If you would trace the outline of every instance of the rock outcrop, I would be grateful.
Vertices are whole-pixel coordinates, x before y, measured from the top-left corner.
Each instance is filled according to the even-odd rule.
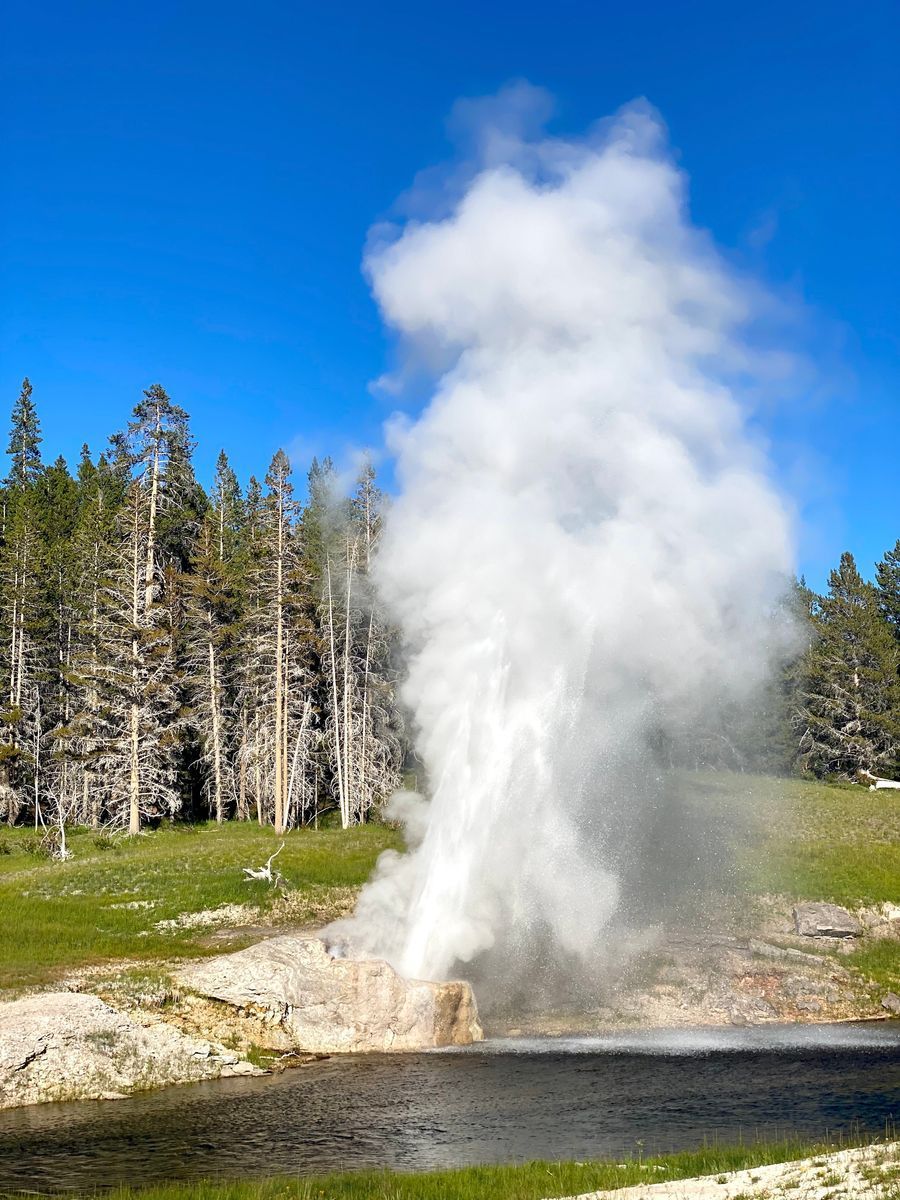
[[[815,937],[857,937],[863,932],[860,922],[846,909],[834,904],[821,902],[810,902],[796,905],[793,910],[796,931],[800,936]]]
[[[286,1030],[295,1049],[322,1053],[420,1050],[434,1047],[471,1044],[483,1037],[471,988],[467,983],[458,981],[440,983],[404,979],[384,961],[333,957],[320,939],[293,935],[267,939],[242,951],[183,966],[176,975],[179,985],[255,1014],[263,1013]]]
[[[0,1004],[0,1108],[50,1101],[115,1098],[131,1092],[173,1083],[261,1072],[222,1047],[188,1036],[160,1021],[143,1025],[109,1006],[97,996],[78,993],[46,993]]]

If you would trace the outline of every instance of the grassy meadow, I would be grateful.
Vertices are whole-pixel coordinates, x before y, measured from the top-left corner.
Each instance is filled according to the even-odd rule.
[[[851,783],[825,783],[803,779],[721,773],[696,773],[686,781],[712,820],[720,809],[726,817],[736,806],[742,819],[731,824],[746,831],[746,838],[739,835],[735,853],[735,878],[741,893],[752,898],[780,897],[782,909],[790,902],[809,900],[829,901],[854,910],[887,902],[900,903],[900,791],[884,789],[875,792]],[[840,958],[841,965],[858,970],[871,986],[872,997],[878,1000],[885,990],[900,991],[900,942],[893,939],[866,939]]]
[[[213,824],[165,826],[133,838],[77,830],[70,834],[71,861],[61,863],[38,856],[33,829],[0,829],[0,989],[47,985],[77,967],[101,963],[148,962],[215,952],[208,927],[159,927],[159,923],[228,905],[245,905],[258,911],[232,923],[320,924],[347,910],[382,850],[403,845],[399,831],[383,825],[291,831],[275,864],[286,879],[284,892],[259,881],[244,881],[242,867],[262,865],[281,843],[274,833],[253,823],[226,822],[222,827]],[[900,900],[900,792],[751,775],[699,773],[680,780],[713,822],[732,809],[741,813],[736,854],[738,884],[751,895],[834,901],[852,906]],[[855,962],[880,984],[900,983],[897,942],[874,942],[856,951]]]
[[[748,852],[744,866],[746,881],[752,892],[784,895],[797,900],[827,900],[852,907],[889,901],[900,903],[900,791],[882,790],[873,792],[854,784],[832,784],[768,777],[726,776],[719,786],[758,810],[764,832],[761,842]]]
[[[18,828],[0,830],[0,989],[49,984],[66,972],[85,965],[126,960],[154,960],[211,953],[206,928],[157,928],[159,923],[226,905],[242,905],[260,909],[259,921],[323,922],[346,910],[383,849],[400,844],[398,832],[379,824],[344,831],[337,829],[291,831],[275,863],[286,880],[285,894],[262,881],[245,881],[242,867],[260,867],[282,842],[272,831],[251,823],[167,826],[135,837],[97,835],[85,829],[70,834],[71,861],[57,862],[35,855],[35,831]]]

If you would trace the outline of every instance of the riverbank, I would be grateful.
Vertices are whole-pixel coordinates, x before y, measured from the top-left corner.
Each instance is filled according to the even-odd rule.
[[[856,1200],[892,1200],[900,1194],[900,1142],[886,1145],[858,1148],[781,1163],[761,1165],[715,1175],[711,1174],[673,1182],[645,1183],[613,1190],[595,1191],[586,1195],[558,1200],[663,1200],[788,1200],[837,1200],[841,1197],[852,1197]]]
[[[857,1027],[813,1025],[716,1030],[509,1043],[492,1041],[453,1051],[316,1057],[298,1068],[259,1078],[233,1078],[144,1091],[117,1101],[37,1105],[0,1112],[0,1190],[29,1189],[37,1193],[86,1192],[129,1184],[151,1186],[205,1179],[251,1181],[273,1177],[315,1177],[333,1172],[428,1172],[545,1160],[587,1163],[671,1155],[706,1145],[737,1146],[790,1137],[817,1140],[826,1133],[852,1141],[881,1136],[895,1115],[900,1067],[900,1028],[872,1022]]]
[[[617,1200],[706,1200],[707,1195],[727,1200],[764,1200],[818,1200],[828,1197],[854,1196],[857,1200],[896,1200],[900,1170],[900,1143],[876,1143],[853,1149],[791,1141],[740,1147],[716,1147],[651,1158],[636,1157],[626,1162],[565,1163],[535,1162],[517,1166],[483,1167],[418,1174],[379,1171],[335,1174],[305,1178],[285,1177],[241,1182],[212,1180],[137,1188],[115,1188],[101,1193],[106,1200],[539,1200],[593,1197]],[[71,1200],[86,1200],[99,1192],[69,1193]],[[24,1193],[0,1193],[1,1200],[18,1200]]]
[[[277,859],[282,885],[245,877],[244,867],[260,867],[281,844],[270,831],[249,823],[166,827],[132,839],[80,830],[70,835],[71,861],[41,859],[33,832],[17,828],[0,832],[0,1003],[40,994],[80,993],[106,1004],[125,1033],[119,1045],[106,1027],[81,1029],[91,1054],[107,1045],[110,1060],[133,1062],[128,1046],[149,1036],[175,1048],[161,1068],[117,1072],[117,1086],[103,1086],[103,1069],[52,1079],[52,1057],[27,1028],[22,1039],[38,1049],[26,1063],[11,1056],[0,1087],[0,1106],[54,1099],[123,1094],[156,1084],[212,1076],[219,1070],[281,1069],[296,1050],[316,1052],[323,1047],[296,1044],[277,1005],[229,1002],[178,981],[186,961],[234,952],[277,935],[308,932],[348,912],[381,851],[401,845],[400,832],[384,825],[290,832]],[[617,933],[623,951],[590,1000],[529,1010],[481,1006],[488,1034],[552,1036],[630,1029],[874,1019],[900,1010],[900,799],[898,793],[723,773],[680,776],[678,786],[711,817],[737,807],[748,835],[731,849],[724,878],[675,915],[670,926]],[[826,929],[801,932],[796,906],[809,901],[845,904],[852,932],[832,937]],[[204,1077],[190,1042],[210,1045]]]

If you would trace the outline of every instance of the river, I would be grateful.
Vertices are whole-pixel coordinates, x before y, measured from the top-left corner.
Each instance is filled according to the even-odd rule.
[[[859,1130],[878,1135],[900,1112],[900,1022],[871,1024],[661,1032],[589,1038],[490,1041],[466,1050],[397,1055],[337,1056],[273,1076],[185,1085],[114,1101],[42,1105],[0,1113],[0,1189],[26,1188],[47,1191],[216,1176],[244,1178],[279,1173],[311,1173],[376,1166],[412,1170],[534,1159],[580,1159],[689,1148],[717,1138],[723,1144],[794,1133],[814,1137]]]

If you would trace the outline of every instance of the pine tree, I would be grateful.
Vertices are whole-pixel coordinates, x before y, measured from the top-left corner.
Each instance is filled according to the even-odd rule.
[[[143,583],[145,608],[157,599],[161,563],[175,563],[181,570],[187,567],[203,509],[204,499],[194,477],[191,461],[193,446],[187,413],[173,402],[158,383],[144,391],[144,398],[134,409],[125,440],[126,453],[134,474],[147,494],[147,536]]]
[[[290,479],[290,463],[285,453],[280,449],[274,456],[266,477],[268,492],[266,500],[269,573],[267,581],[268,600],[274,625],[273,691],[274,695],[274,779],[273,783],[274,801],[273,822],[277,833],[283,832],[288,812],[289,695],[296,682],[290,667],[295,666],[295,659],[291,652],[288,610],[290,585],[297,582],[297,567],[293,546],[293,521],[297,511]]]
[[[360,545],[360,564],[362,607],[359,690],[360,694],[358,776],[358,819],[364,820],[376,805],[389,797],[400,786],[400,773],[404,755],[403,725],[396,697],[397,663],[400,636],[388,621],[371,577],[373,561],[382,530],[386,500],[384,494],[375,484],[375,469],[367,457],[361,469],[351,507]]]
[[[900,648],[881,612],[876,589],[861,578],[852,555],[844,553],[839,568],[830,573],[828,594],[815,603],[812,619],[816,637],[806,660],[802,690],[802,720],[804,727],[800,742],[801,755],[807,768],[819,775],[837,774],[852,778],[859,773],[894,769],[900,748]]]
[[[275,454],[266,477],[267,492],[264,498],[252,480],[247,499],[247,546],[240,639],[242,667],[239,703],[243,769],[252,775],[258,818],[272,821],[278,833],[302,820],[314,794],[312,748],[314,737],[314,709],[310,693],[309,630],[307,615],[310,608],[308,582],[295,527],[297,508],[290,479],[290,463],[281,449]]]
[[[70,570],[72,639],[66,674],[69,697],[69,717],[53,734],[68,764],[78,799],[74,809],[78,820],[98,828],[104,819],[116,819],[120,814],[121,794],[112,790],[110,778],[122,776],[112,767],[124,735],[116,718],[116,701],[121,699],[121,673],[112,650],[121,645],[122,633],[109,600],[120,555],[118,516],[126,487],[121,472],[110,466],[103,455],[95,467],[85,445],[78,470],[78,511],[70,548]]]
[[[345,825],[360,820],[395,783],[402,751],[393,688],[396,637],[379,611],[369,580],[369,566],[380,528],[382,499],[366,466],[353,501],[339,497],[332,462],[312,462],[308,502],[301,514],[292,493],[289,461],[281,450],[273,457],[264,490],[252,479],[245,501],[223,450],[208,498],[194,476],[188,417],[158,384],[146,389],[124,432],[116,434],[96,464],[83,446],[76,482],[61,458],[45,470],[40,461],[41,430],[27,378],[13,409],[9,474],[0,492],[0,675],[5,699],[0,710],[0,810],[11,822],[32,807],[36,823],[49,814],[63,837],[69,821],[125,826],[136,833],[144,820],[189,810],[201,787],[218,819],[251,813],[282,830],[318,817],[321,802],[333,790]]]
[[[6,706],[0,712],[2,736],[0,743],[0,809],[12,823],[32,793],[34,763],[40,759],[41,725],[39,678],[44,648],[42,636],[45,632],[45,590],[44,585],[45,547],[41,532],[40,507],[37,489],[42,469],[40,455],[40,426],[27,377],[13,409],[8,452],[12,463],[4,491],[2,547],[0,551],[0,577],[3,599],[0,627],[3,677],[8,681]]]
[[[27,376],[23,381],[21,391],[12,411],[12,425],[7,452],[11,461],[10,469],[6,482],[7,488],[14,492],[21,492],[37,481],[42,469],[39,447],[42,440],[40,433],[40,424],[32,397],[32,386]]]
[[[194,724],[198,731],[207,772],[206,785],[218,823],[223,821],[227,807],[237,795],[234,765],[235,740],[234,726],[234,645],[237,633],[237,558],[240,537],[241,499],[237,480],[223,451],[218,460],[210,510],[204,520],[187,579],[187,657]]]
[[[236,558],[239,616],[237,664],[238,758],[238,818],[249,819],[251,796],[259,825],[264,823],[267,762],[265,735],[267,720],[261,704],[271,677],[266,664],[267,619],[264,580],[265,510],[262,489],[257,479],[251,475],[244,506],[244,519]]]
[[[56,812],[56,824],[64,832],[67,815],[73,812],[77,801],[74,774],[67,756],[62,752],[54,731],[67,725],[72,715],[72,696],[69,680],[73,648],[75,612],[73,585],[72,541],[78,514],[78,485],[71,475],[64,459],[60,456],[40,477],[37,487],[42,540],[45,548],[44,624],[40,634],[42,649],[38,686],[42,699],[42,726],[34,735],[38,755],[35,762],[34,792],[37,803],[43,793]],[[41,753],[45,734],[49,735],[46,755]]]
[[[99,680],[104,704],[109,715],[109,734],[102,755],[104,770],[114,796],[127,798],[127,805],[119,801],[109,816],[116,824],[127,824],[130,833],[138,833],[144,819],[176,814],[183,800],[179,776],[184,725],[171,606],[160,599],[167,572],[156,563],[149,584],[146,571],[151,535],[151,493],[138,478],[131,483],[118,518],[118,543],[109,582],[102,599]]]
[[[344,829],[365,820],[372,808],[398,787],[402,753],[400,723],[393,692],[392,649],[395,641],[371,584],[370,570],[382,524],[383,496],[375,485],[375,473],[369,461],[365,461],[350,505],[334,506],[332,519],[336,527],[331,537],[323,539],[325,583],[321,614],[324,630],[324,663],[330,683],[326,703],[326,746],[329,752],[331,775]]]
[[[36,499],[33,489],[11,494],[0,575],[5,602],[3,616],[7,704],[0,714],[4,734],[0,754],[0,801],[10,822],[15,820],[30,795],[30,774],[34,761],[33,749],[35,732],[40,730],[40,696],[38,683],[43,656],[42,634],[44,627],[44,547],[40,538]]]
[[[218,556],[222,562],[234,562],[239,552],[244,520],[244,509],[240,486],[225,451],[221,450],[217,459],[215,475],[210,499],[212,511],[215,515],[215,528],[218,545]]]
[[[138,833],[144,816],[175,815],[187,791],[184,778],[186,720],[182,671],[181,577],[189,562],[203,504],[191,465],[192,444],[187,415],[158,384],[151,386],[135,408],[126,433],[111,438],[112,470],[123,479],[132,474],[120,516],[116,560],[104,598],[103,640],[98,668],[110,706],[110,733],[105,752],[110,777],[117,777],[120,793],[127,796],[128,831]]]
[[[876,585],[880,610],[894,633],[895,638],[900,639],[900,539],[892,549],[886,552],[883,559],[876,567]]]
[[[326,557],[335,535],[333,514],[337,504],[337,478],[332,458],[326,457],[320,461],[314,457],[307,478],[307,501],[300,517],[300,534],[306,569],[314,588],[324,588]]]

